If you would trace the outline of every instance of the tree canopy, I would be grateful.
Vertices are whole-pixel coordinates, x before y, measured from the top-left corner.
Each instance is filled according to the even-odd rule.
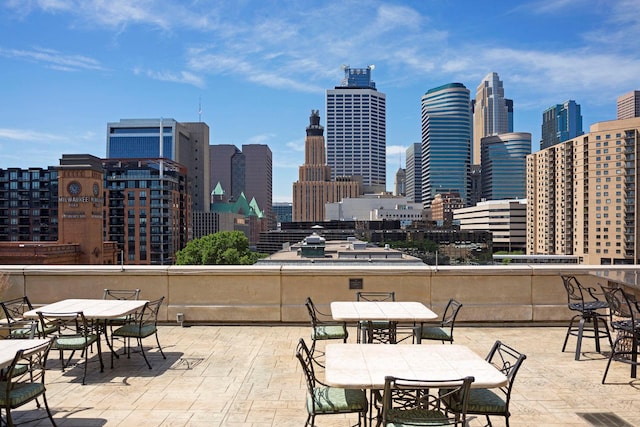
[[[249,243],[247,238],[241,231],[224,231],[212,234],[191,241],[181,250],[176,253],[176,265],[250,265],[255,263],[259,257],[258,253],[252,252],[249,248]]]

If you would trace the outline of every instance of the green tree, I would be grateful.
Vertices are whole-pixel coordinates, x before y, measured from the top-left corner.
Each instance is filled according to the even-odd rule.
[[[247,238],[241,231],[224,231],[205,236],[201,238],[190,241],[183,249],[177,252],[177,265],[247,265],[254,264],[260,256],[249,249],[249,243]]]

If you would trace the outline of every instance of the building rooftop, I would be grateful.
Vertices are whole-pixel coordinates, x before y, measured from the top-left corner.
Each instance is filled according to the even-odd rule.
[[[270,326],[199,326],[185,327],[164,325],[159,328],[159,338],[168,359],[163,359],[154,348],[149,353],[153,370],[147,368],[140,354],[115,359],[115,369],[110,369],[108,355],[105,350],[105,371],[99,373],[95,348],[89,362],[86,386],[81,385],[82,365],[73,366],[61,373],[57,352],[50,354],[46,380],[49,405],[58,426],[132,426],[282,427],[303,425],[306,417],[305,402],[305,384],[299,363],[293,355],[300,336],[309,341],[310,329],[308,325]],[[516,378],[512,396],[510,425],[515,426],[569,426],[640,425],[640,380],[630,378],[630,365],[613,362],[604,386],[601,382],[607,356],[593,352],[593,343],[585,339],[582,358],[575,362],[573,352],[575,341],[570,340],[567,352],[561,353],[566,327],[468,326],[456,325],[455,343],[465,345],[483,357],[497,338],[528,355]],[[318,425],[346,427],[355,423],[355,415],[319,416]],[[32,403],[12,412],[23,422],[44,413]],[[483,425],[484,418],[477,417],[470,422],[471,427]],[[493,417],[494,426],[504,426],[503,417]],[[349,342],[355,342],[355,327],[351,327]],[[598,423],[587,419],[597,417],[604,421]],[[151,337],[144,342],[150,346],[155,341]],[[36,425],[49,425],[45,419]]]

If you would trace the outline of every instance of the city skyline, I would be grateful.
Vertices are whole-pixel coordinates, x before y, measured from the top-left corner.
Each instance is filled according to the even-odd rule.
[[[273,152],[273,201],[291,201],[291,189],[304,158],[304,133],[299,131],[308,123],[308,112],[316,108],[326,120],[325,92],[341,83],[341,63],[357,68],[375,64],[375,85],[387,98],[387,191],[393,191],[393,178],[409,145],[420,141],[420,99],[429,89],[458,81],[473,90],[488,73],[497,72],[504,84],[505,96],[514,101],[514,132],[531,132],[534,152],[538,150],[543,111],[570,98],[582,106],[584,132],[595,122],[616,119],[616,97],[640,88],[640,55],[634,45],[640,28],[636,23],[640,1],[526,1],[515,6],[509,1],[496,1],[490,8],[472,0],[460,2],[424,1],[374,1],[365,9],[357,2],[328,2],[321,5],[308,2],[193,2],[186,6],[175,0],[146,0],[135,3],[86,1],[9,1],[0,6],[0,75],[4,84],[0,113],[0,168],[56,166],[63,154],[84,153],[105,157],[107,123],[126,118],[172,118],[181,122],[204,121],[210,128],[210,144],[267,144]]]

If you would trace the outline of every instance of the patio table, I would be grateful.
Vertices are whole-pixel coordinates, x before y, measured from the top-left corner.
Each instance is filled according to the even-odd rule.
[[[6,339],[0,340],[0,370],[10,366],[16,355],[19,350],[25,350],[45,343],[50,341],[50,338],[40,339]]]
[[[433,320],[438,318],[437,314],[420,302],[406,301],[337,301],[330,304],[332,316],[334,320],[350,322],[371,321],[387,321],[391,323],[391,327],[395,329],[399,322],[411,322],[415,325],[418,322],[423,322]],[[363,330],[362,342],[366,342],[365,330]]]
[[[107,345],[112,353],[118,358],[106,334],[106,321],[110,319],[115,319],[123,317],[136,312],[142,308],[149,301],[145,300],[115,300],[93,299],[66,299],[30,310],[24,313],[23,318],[39,319],[37,312],[58,313],[63,313],[82,312],[87,320],[94,321],[99,325],[97,331],[100,335],[103,329],[105,331],[105,336]]]
[[[473,375],[474,379],[471,388],[494,388],[508,385],[508,378],[494,366],[465,346],[459,345],[419,345],[415,344],[397,345],[328,344],[326,348],[325,371],[325,383],[331,386],[352,389],[370,389],[369,408],[369,420],[372,424],[373,392],[384,388],[385,376],[392,376],[409,379],[436,380],[458,379]]]

